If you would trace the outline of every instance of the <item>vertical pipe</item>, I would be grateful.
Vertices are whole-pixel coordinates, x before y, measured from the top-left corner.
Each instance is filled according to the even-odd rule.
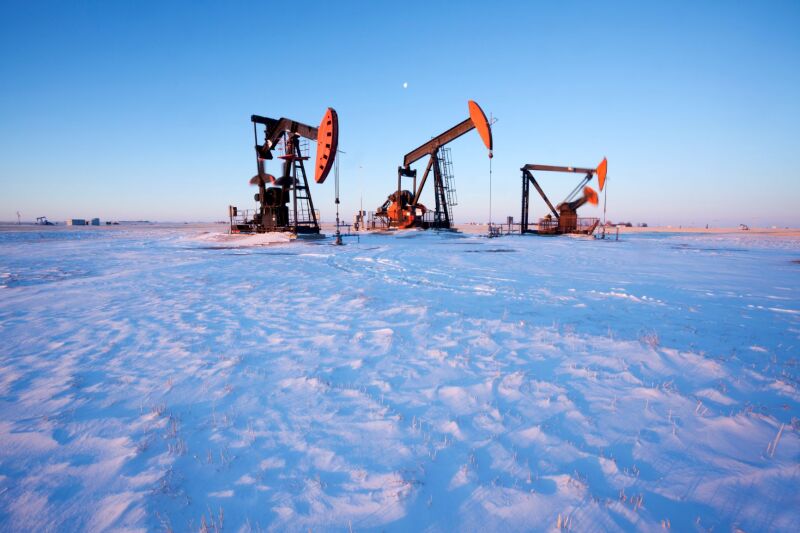
[[[492,155],[490,150],[489,165],[489,236],[491,236],[492,230]],[[492,112],[490,115],[489,124],[491,125],[493,122]]]
[[[489,161],[489,232],[491,236],[492,220],[492,159],[490,156]]]
[[[342,241],[340,231],[339,205],[340,201],[339,196],[339,158],[337,157],[335,161],[335,192],[336,196],[335,200],[336,208],[336,234],[335,245],[342,245]]]
[[[296,236],[298,233],[298,223],[297,200],[297,168],[294,160],[294,156],[297,150],[299,150],[299,145],[295,148],[295,139],[291,139],[291,144],[292,158],[287,161],[291,162],[292,171],[291,175],[292,183],[291,182],[293,201],[294,223],[294,232]],[[287,132],[285,139],[289,142],[289,135]]]

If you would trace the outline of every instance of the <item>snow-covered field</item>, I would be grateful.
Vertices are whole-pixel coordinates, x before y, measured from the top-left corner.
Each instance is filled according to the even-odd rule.
[[[186,228],[116,228],[0,232],[0,531],[85,530],[375,530],[488,531],[569,529],[578,531],[731,529],[797,531],[800,523],[800,239],[727,235],[637,234],[616,242],[569,238],[501,237],[413,232],[365,235],[336,248],[328,240],[244,246]]]

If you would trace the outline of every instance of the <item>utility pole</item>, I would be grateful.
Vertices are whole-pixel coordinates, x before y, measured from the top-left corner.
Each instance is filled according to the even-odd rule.
[[[360,193],[360,197],[359,218],[360,222],[359,227],[360,232],[364,225],[363,196],[363,165],[359,165],[359,179],[361,192]]]
[[[607,184],[604,189],[604,193],[603,218],[603,225],[605,228],[606,222],[606,216],[607,196]]]

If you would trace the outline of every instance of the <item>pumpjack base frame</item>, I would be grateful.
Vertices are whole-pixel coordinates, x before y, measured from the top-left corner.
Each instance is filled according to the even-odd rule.
[[[551,236],[568,234],[591,235],[599,225],[599,219],[592,217],[578,217],[576,211],[571,209],[564,210],[560,213],[553,205],[533,175],[532,171],[564,172],[569,173],[584,174],[584,178],[576,191],[592,178],[595,169],[586,168],[528,164],[521,168],[522,174],[522,190],[521,213],[520,233]],[[530,188],[531,184],[536,189],[553,214],[553,218],[540,218],[536,229],[532,229],[529,221],[530,199]]]

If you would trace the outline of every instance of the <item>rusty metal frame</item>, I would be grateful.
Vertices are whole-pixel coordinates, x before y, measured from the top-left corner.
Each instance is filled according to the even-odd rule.
[[[272,159],[271,152],[281,138],[284,132],[288,132],[302,136],[310,140],[316,141],[318,136],[318,128],[285,118],[274,119],[257,115],[251,115],[251,121],[253,122],[254,132],[256,139],[256,149],[259,154],[265,154],[264,159]],[[266,130],[266,137],[264,145],[268,147],[267,151],[259,150],[263,147],[258,144],[256,126],[256,124],[264,125]]]
[[[428,141],[405,155],[403,166],[398,168],[398,195],[401,189],[401,176],[414,177],[414,195],[411,207],[414,210],[421,200],[421,195],[429,175],[432,170],[434,182],[435,211],[434,212],[433,227],[450,228],[451,224],[451,215],[449,211],[439,157],[439,149],[472,130],[476,128],[470,117],[460,123]],[[410,166],[427,155],[429,160],[418,186],[416,179],[416,171],[411,171]]]
[[[283,164],[283,176],[289,176],[293,179],[290,188],[292,195],[292,217],[288,222],[288,226],[276,226],[267,228],[264,221],[265,211],[264,200],[266,196],[266,184],[263,179],[258,182],[261,223],[259,231],[271,231],[283,229],[291,229],[295,234],[302,233],[319,233],[320,229],[310,192],[307,176],[303,162],[306,157],[302,155],[300,145],[297,141],[297,137],[303,137],[312,141],[316,141],[318,136],[318,128],[285,118],[274,119],[257,115],[251,115],[251,120],[253,124],[258,176],[265,175],[262,159],[273,159],[272,152],[282,139],[287,149]],[[307,202],[310,220],[298,220],[298,200]],[[259,144],[258,137],[257,124],[263,125],[265,129],[264,133],[265,139],[263,144]],[[305,196],[298,196],[298,191],[303,191]]]
[[[554,216],[556,221],[560,220],[560,215],[547,196],[533,175],[532,171],[562,172],[567,173],[584,174],[581,181],[566,198],[563,202],[570,202],[574,197],[592,178],[596,171],[596,169],[578,167],[545,165],[535,164],[527,164],[520,168],[522,175],[522,189],[521,212],[520,230],[522,234],[535,232],[529,229],[530,191],[529,185],[532,184],[545,202]]]

